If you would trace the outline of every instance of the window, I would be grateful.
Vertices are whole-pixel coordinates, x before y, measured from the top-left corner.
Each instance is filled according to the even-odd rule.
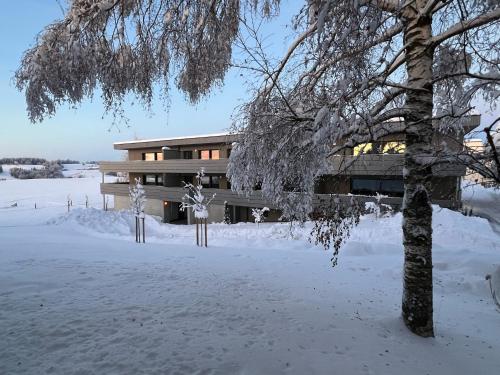
[[[229,158],[231,154],[231,150],[233,149],[229,148],[227,150],[227,158]]]
[[[373,149],[373,143],[365,143],[361,144],[358,144],[360,145],[354,147],[353,152],[354,156],[357,156],[363,154],[368,154],[372,153]]]
[[[221,176],[203,176],[201,179],[201,183],[204,188],[212,188],[219,189],[220,187],[220,182]]]
[[[202,176],[201,179],[201,183],[204,188],[210,188],[210,176]]]
[[[400,154],[404,153],[405,149],[405,141],[383,141],[381,142],[364,143],[358,145],[353,148],[353,155],[356,156],[364,154]]]
[[[358,178],[351,178],[351,193],[355,194],[364,195],[375,195],[378,193],[390,196],[402,197],[404,193],[403,179],[380,179]]]
[[[142,153],[142,160],[147,161],[163,160],[163,153],[161,152],[148,152],[146,153]]]
[[[143,176],[143,180],[145,185],[163,185],[163,175],[148,174]]]
[[[211,176],[211,184],[210,184],[212,188],[217,188],[217,190],[220,186],[220,177],[218,176]]]
[[[200,159],[205,160],[209,160],[210,158],[210,150],[201,150],[199,153],[199,155]]]
[[[146,161],[154,161],[156,156],[156,153],[149,152],[147,153],[142,153],[143,157],[142,159]]]
[[[384,143],[382,153],[387,154],[400,154],[404,153],[405,149],[405,143],[401,141],[395,141],[391,142],[386,142]]]
[[[183,151],[183,159],[192,159],[193,157],[193,152],[191,151]]]
[[[144,180],[146,185],[156,185],[156,175],[146,175]]]
[[[202,160],[207,160],[211,159],[218,160],[220,157],[220,150],[216,149],[212,150],[200,150],[198,154],[198,158]]]

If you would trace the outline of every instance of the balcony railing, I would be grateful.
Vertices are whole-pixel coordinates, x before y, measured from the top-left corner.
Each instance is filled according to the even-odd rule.
[[[170,160],[152,161],[144,161],[140,160],[112,162],[108,161],[103,161],[99,163],[100,172],[120,172],[143,173],[196,173],[200,168],[204,168],[205,173],[213,173],[226,174],[228,159],[209,160],[191,159],[168,159]]]
[[[171,159],[160,161],[124,161],[116,162],[104,161],[99,163],[101,172],[159,173],[196,173],[200,168],[204,169],[206,173],[226,174],[227,169],[228,159],[211,160],[189,159]],[[371,155],[349,156],[336,155],[331,158],[331,167],[329,171],[330,174],[339,174],[365,176],[402,176],[404,160],[403,154],[369,154]],[[465,174],[465,167],[457,164],[443,164],[432,167],[435,176],[461,176]]]
[[[211,189],[207,188],[202,190],[207,197],[216,194],[212,202],[214,204],[223,205],[225,201],[229,205],[257,208],[267,207],[277,209],[278,207],[270,202],[263,198],[259,191],[254,192],[252,196],[248,197],[242,196],[228,189]],[[169,187],[145,185],[144,188],[147,199],[153,199],[176,202],[182,202],[184,195],[188,192],[183,187]],[[117,183],[103,183],[100,185],[102,194],[129,196],[129,185]],[[398,209],[402,203],[402,198],[396,197],[386,197],[381,200],[382,203],[391,205],[394,209]],[[433,200],[433,203],[448,208],[458,208],[459,202],[452,200]],[[376,197],[370,196],[356,196],[356,198],[363,206],[365,202],[374,202]],[[318,205],[322,199],[327,199],[331,196],[327,194],[315,194],[313,204]],[[340,198],[347,200],[352,198],[349,195],[340,195]]]

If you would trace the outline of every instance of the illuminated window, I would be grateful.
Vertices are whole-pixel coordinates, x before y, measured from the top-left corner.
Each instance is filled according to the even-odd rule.
[[[405,149],[405,143],[403,142],[398,141],[395,141],[391,142],[387,142],[385,143],[383,148],[382,153],[387,154],[400,154],[404,153]]]
[[[163,160],[163,153],[161,152],[157,153],[156,154],[156,160]]]
[[[358,156],[359,155],[372,153],[373,149],[373,143],[364,143],[363,144],[359,144],[359,145],[354,147],[353,152],[354,156]]]
[[[353,155],[356,156],[366,154],[400,154],[404,153],[405,149],[405,143],[402,141],[388,141],[386,142],[382,142],[364,143],[354,147],[353,150]]]
[[[155,159],[156,153],[143,153],[143,160],[148,161],[154,161]]]
[[[218,160],[220,157],[220,152],[217,148],[216,150],[200,150],[198,154],[198,158],[203,160],[207,160],[211,159]]]

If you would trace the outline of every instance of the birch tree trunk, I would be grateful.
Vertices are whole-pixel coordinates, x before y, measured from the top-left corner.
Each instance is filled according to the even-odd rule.
[[[430,200],[430,184],[432,176],[432,169],[425,161],[425,156],[431,154],[433,130],[432,126],[433,96],[432,77],[433,49],[429,46],[432,34],[431,18],[419,15],[417,11],[425,5],[425,1],[415,0],[416,9],[410,10],[404,21],[404,36],[406,47],[408,86],[413,88],[408,91],[406,102],[408,113],[405,118],[407,123],[404,178],[403,229],[404,256],[404,279],[402,305],[402,313],[405,324],[412,332],[424,337],[434,337],[433,324],[433,287],[432,264],[432,208]]]

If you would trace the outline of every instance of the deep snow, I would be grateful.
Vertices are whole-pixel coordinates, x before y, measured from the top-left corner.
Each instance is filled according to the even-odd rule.
[[[376,220],[373,216],[365,216],[340,254],[339,266],[331,269],[330,254],[307,242],[308,229],[281,224],[210,224],[208,248],[195,247],[194,227],[159,224],[154,218],[147,217],[147,244],[136,244],[131,230],[132,218],[127,212],[102,212],[99,191],[100,175],[95,171],[83,171],[85,177],[59,180],[0,180],[0,208],[18,201],[18,207],[0,209],[0,374],[280,374],[497,374],[500,367],[500,312],[493,302],[485,275],[500,273],[500,236],[493,231],[486,220],[435,207],[434,216],[435,313],[436,339],[422,339],[408,333],[400,318],[402,253],[400,215]],[[65,202],[69,193],[76,204],[68,215]],[[84,195],[89,195],[92,208],[83,209]],[[35,199],[44,208],[33,210]]]

